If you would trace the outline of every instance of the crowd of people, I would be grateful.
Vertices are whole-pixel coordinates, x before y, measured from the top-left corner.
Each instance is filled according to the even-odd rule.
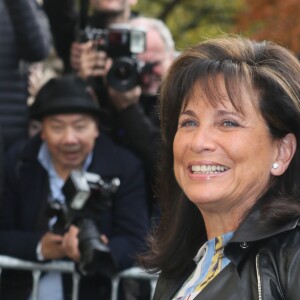
[[[8,59],[2,58],[23,81],[22,89],[9,85],[12,92],[19,91],[22,96],[0,96],[1,114],[8,117],[10,131],[18,126],[19,132],[6,131],[5,117],[1,118],[5,159],[3,163],[5,189],[2,194],[0,216],[0,254],[37,262],[68,259],[75,262],[80,273],[79,299],[110,299],[111,288],[110,277],[122,270],[136,265],[136,256],[146,250],[146,236],[160,217],[154,195],[154,176],[160,141],[159,119],[156,109],[158,93],[162,77],[175,57],[175,45],[170,31],[162,21],[132,13],[132,6],[137,2],[124,0],[110,1],[103,0],[81,1],[80,11],[74,0],[44,1],[40,5],[34,0],[23,0],[18,3],[3,1],[1,11],[5,16],[5,27],[16,36],[11,46],[10,56],[15,59],[12,65]],[[1,279],[0,299],[31,299],[32,280],[30,272],[4,270]],[[39,299],[71,299],[70,277],[53,271],[43,275],[40,281],[38,295]],[[119,299],[149,299],[149,283],[141,281],[124,280],[120,285]],[[47,79],[42,65],[54,48],[57,60],[62,61],[62,68]],[[115,77],[121,88],[107,80],[114,65],[117,73],[129,67],[121,77]],[[68,183],[78,195],[72,203],[71,195],[66,193]],[[85,199],[79,198],[83,192],[80,188],[87,188],[89,192]],[[75,185],[78,180],[85,183],[85,187]],[[11,105],[18,113],[13,111],[3,105]],[[4,65],[0,72],[8,76]],[[10,119],[10,114],[23,120]],[[16,84],[16,78],[12,76],[11,81]],[[80,203],[80,209],[73,208]],[[115,39],[110,37],[114,33]]]
[[[0,220],[1,227],[0,238],[0,252],[27,260],[40,261],[56,260],[68,257],[76,261],[84,262],[89,259],[89,251],[101,253],[101,249],[93,245],[94,232],[91,233],[85,222],[89,220],[97,226],[103,244],[108,245],[112,264],[119,271],[133,265],[133,258],[135,253],[142,250],[144,237],[148,233],[149,221],[147,210],[145,182],[141,162],[127,150],[117,145],[100,130],[98,122],[100,110],[98,104],[87,90],[85,82],[81,78],[67,77],[52,78],[40,89],[33,104],[30,108],[30,115],[41,121],[41,133],[24,142],[19,143],[10,151],[5,163],[7,167],[6,186]],[[61,190],[73,169],[100,175],[108,185],[112,180],[118,179],[120,184],[108,191],[99,191],[100,195],[91,195],[81,209],[73,211],[71,205],[67,206],[67,213],[60,216],[66,209],[59,210],[55,204],[73,200]],[[109,299],[107,282],[100,277],[109,278],[112,267],[108,265],[107,272],[99,261],[100,271],[93,269],[88,261],[82,265],[83,273],[97,273],[98,282],[91,276],[83,277],[80,283],[80,299]],[[41,299],[62,299],[63,288],[58,284],[61,280],[58,274],[50,273],[42,277],[40,284]],[[25,295],[30,289],[23,283],[31,281],[20,275],[19,281],[25,290],[5,288],[19,283],[15,278],[11,279],[4,273],[1,291],[4,299],[26,299]],[[79,229],[84,236],[81,241],[89,241],[86,250],[80,255],[79,251],[81,239],[77,237]],[[69,220],[73,222],[65,234],[64,230]],[[96,254],[92,264],[97,265]],[[99,287],[105,282],[104,288]]]
[[[170,30],[161,20],[133,12],[137,0],[89,0],[77,2],[73,0],[43,0],[41,4],[34,0],[0,0],[0,22],[3,33],[0,38],[0,151],[0,254],[37,262],[57,260],[72,260],[80,274],[79,300],[111,299],[111,277],[122,270],[138,265],[151,272],[160,273],[154,300],[249,299],[279,299],[296,300],[299,294],[300,236],[299,220],[300,214],[299,142],[300,134],[300,64],[296,56],[283,47],[271,42],[256,42],[245,38],[227,36],[206,41],[178,53]],[[4,270],[1,275],[0,300],[30,300],[32,296],[32,277],[29,271]],[[71,275],[49,272],[42,275],[39,285],[38,300],[71,300]],[[119,300],[150,300],[149,283],[142,280],[122,280],[119,290]],[[42,65],[53,51],[61,66],[59,70],[52,66],[51,76],[46,76]]]

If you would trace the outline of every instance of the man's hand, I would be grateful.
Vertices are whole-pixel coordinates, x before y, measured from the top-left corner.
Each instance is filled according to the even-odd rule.
[[[62,245],[62,236],[49,232],[47,232],[42,238],[40,242],[41,244],[41,253],[43,257],[45,260],[54,259],[60,259],[66,256],[66,255],[65,251]]]
[[[71,46],[71,50],[70,59],[71,65],[74,70],[78,71],[80,67],[80,62],[81,56],[84,51],[87,51],[92,48],[93,44],[91,41],[89,41],[85,43],[73,42]]]
[[[63,237],[63,241],[62,244],[67,256],[73,260],[77,262],[80,260],[80,254],[78,246],[78,237],[79,230],[77,226],[71,225],[71,226],[68,231]]]
[[[78,238],[79,228],[73,225],[72,224],[68,231],[63,237],[63,241],[62,243],[65,250],[67,256],[73,260],[77,262],[80,260],[79,242]],[[102,235],[98,237],[100,238],[102,242],[103,243],[107,245],[109,241],[108,242],[108,238],[104,235]]]
[[[105,76],[108,70],[107,63],[107,56],[106,52],[97,50],[94,45],[93,41],[89,41],[86,43],[81,44],[76,42],[72,44],[71,53],[71,64],[73,68],[77,71],[78,75],[84,79],[87,79],[88,77]]]

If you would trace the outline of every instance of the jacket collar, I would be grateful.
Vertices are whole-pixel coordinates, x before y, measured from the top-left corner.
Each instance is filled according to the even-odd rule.
[[[37,135],[25,141],[20,155],[20,158],[24,161],[36,161],[38,154],[42,141],[39,134],[37,134]]]
[[[263,199],[257,203],[249,213],[241,224],[236,232],[230,242],[239,242],[237,243],[246,242],[253,242],[265,239],[273,236],[293,229],[299,225],[299,218],[292,219],[288,219],[282,223],[274,224],[269,224],[268,222],[264,222],[261,213],[261,209],[265,201]]]
[[[261,207],[268,201],[272,201],[272,199],[267,200],[263,196],[263,198],[259,200],[249,212],[234,234],[232,238],[228,244],[225,248],[224,253],[233,263],[238,264],[247,253],[253,248],[258,246],[259,242],[274,236],[294,229],[298,226],[300,226],[300,217],[292,219],[287,219],[287,220],[277,224],[265,222],[262,216],[262,212]]]

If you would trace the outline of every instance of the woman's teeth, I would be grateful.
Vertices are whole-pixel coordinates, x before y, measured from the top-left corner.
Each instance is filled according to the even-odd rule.
[[[228,167],[220,165],[194,165],[196,166],[192,166],[192,169],[191,167],[193,173],[202,174],[214,174],[226,171],[227,169],[228,171]]]

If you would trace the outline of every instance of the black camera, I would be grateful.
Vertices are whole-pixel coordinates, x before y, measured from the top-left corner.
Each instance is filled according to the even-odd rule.
[[[104,51],[113,59],[113,63],[107,75],[107,81],[108,85],[121,92],[126,91],[140,84],[144,72],[149,72],[149,65],[139,61],[136,57],[137,54],[142,53],[146,50],[146,31],[141,27],[133,27],[128,24],[113,24],[107,29],[98,29],[86,27],[83,40],[94,40],[97,49]]]
[[[114,276],[118,271],[117,266],[111,254],[109,247],[102,242],[100,238],[101,234],[98,229],[99,216],[105,210],[111,206],[112,202],[112,196],[117,190],[120,184],[119,178],[114,178],[104,181],[98,174],[76,171],[72,171],[65,183],[62,189],[65,196],[65,203],[61,203],[57,201],[50,203],[52,216],[56,216],[56,221],[53,225],[53,232],[60,234],[66,232],[71,224],[76,225],[79,229],[78,239],[79,241],[79,248],[81,255],[80,261],[78,266],[80,271],[84,274],[91,274],[100,273],[105,276],[110,277]]]

